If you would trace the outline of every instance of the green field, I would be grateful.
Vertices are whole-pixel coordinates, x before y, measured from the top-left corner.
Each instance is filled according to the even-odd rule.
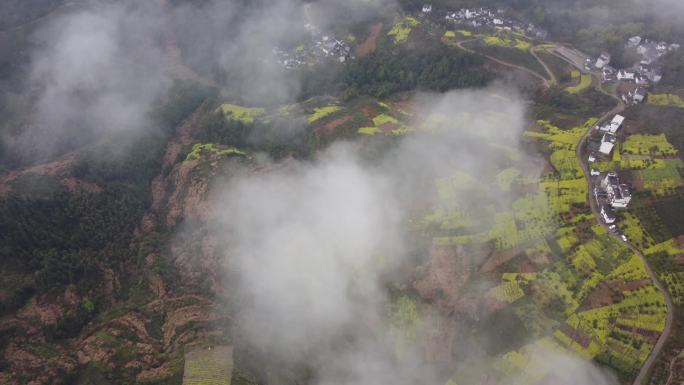
[[[495,35],[483,36],[482,41],[483,39],[484,43],[490,46],[496,46],[508,48],[516,48],[520,50],[527,51],[532,47],[531,43],[525,40],[518,38],[511,38],[503,36],[500,34]]]
[[[199,160],[203,155],[208,155],[220,157],[223,156],[230,156],[235,155],[240,156],[244,156],[248,155],[244,152],[235,148],[221,148],[211,143],[204,144],[196,143],[186,157],[185,162],[196,160]]]
[[[684,108],[684,101],[679,95],[671,94],[658,94],[648,93],[647,103],[652,105],[668,107],[675,107]]]
[[[591,86],[592,82],[592,76],[588,74],[581,74],[579,84],[575,86],[573,86],[566,88],[566,92],[570,93],[571,94],[577,94],[585,90]]]
[[[629,136],[622,145],[621,152],[626,154],[660,156],[670,156],[678,154],[676,148],[669,142],[664,134],[654,135],[647,135],[635,134]]]
[[[408,38],[413,28],[414,28],[420,24],[418,20],[412,17],[406,17],[395,24],[392,29],[388,33],[388,35],[393,37],[395,44],[400,44],[405,42]]]
[[[232,104],[222,104],[219,108],[220,112],[221,110],[226,117],[226,118],[236,120],[249,124],[254,122],[254,119],[263,116],[266,111],[262,108],[250,108],[236,105]]]
[[[664,196],[676,194],[678,188],[684,186],[684,180],[681,178],[684,171],[684,162],[680,159],[663,159],[655,163],[654,167],[647,168],[638,172],[643,181],[644,188],[651,191],[658,196]]]
[[[232,380],[233,364],[233,347],[220,346],[191,352],[185,355],[185,361],[183,377],[183,385],[230,385]]]
[[[367,135],[374,135],[380,131],[378,128],[374,127],[362,127],[358,129],[358,133],[360,134]]]
[[[327,106],[319,108],[315,108],[312,114],[307,117],[308,123],[312,123],[323,118],[341,110],[341,107],[333,104]]]

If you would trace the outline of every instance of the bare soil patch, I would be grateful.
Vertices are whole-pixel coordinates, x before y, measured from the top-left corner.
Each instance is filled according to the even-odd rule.
[[[320,127],[316,128],[315,132],[317,137],[325,136],[333,134],[337,128],[353,119],[353,115],[346,115],[333,120]]]
[[[370,33],[366,40],[355,48],[355,52],[358,57],[362,57],[374,52],[376,49],[376,43],[382,29],[383,25],[382,23],[375,23],[370,28]]]

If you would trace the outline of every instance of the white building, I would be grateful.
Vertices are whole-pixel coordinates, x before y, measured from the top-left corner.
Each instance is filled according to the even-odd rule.
[[[599,127],[599,131],[607,132],[614,135],[619,129],[624,121],[624,117],[618,114],[617,113],[610,123]]]
[[[629,38],[627,42],[627,46],[633,48],[639,46],[640,42],[641,44],[642,38],[639,36],[634,36],[630,38]]]
[[[614,147],[614,144],[609,142],[602,142],[599,149],[599,152],[605,155],[610,155]]]
[[[635,78],[636,73],[634,71],[628,70],[619,70],[617,74],[617,79],[620,80],[634,80]]]
[[[430,4],[424,4],[422,8],[422,12],[424,13],[428,13],[432,12],[432,5]]]
[[[610,56],[608,53],[604,52],[599,57],[596,61],[595,66],[598,69],[602,69],[602,68],[610,63]]]
[[[626,185],[620,183],[619,177],[616,172],[608,172],[601,183],[607,194],[611,205],[614,208],[626,208],[631,200],[631,195]]]
[[[645,99],[647,92],[645,88],[643,87],[639,87],[634,93],[632,97],[634,103],[642,103]]]
[[[615,222],[616,218],[614,213],[610,206],[605,205],[601,205],[601,215],[605,223],[610,224]]]
[[[600,175],[600,171],[595,169],[591,169],[590,171],[590,175],[593,176],[598,176]]]

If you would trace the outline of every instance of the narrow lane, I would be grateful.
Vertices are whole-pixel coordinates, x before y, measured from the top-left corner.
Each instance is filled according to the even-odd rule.
[[[542,47],[544,45],[538,45],[531,48],[530,48],[529,52],[543,67],[547,73],[550,84],[551,85],[557,85],[558,83],[557,79],[554,73],[553,72],[548,66],[538,55],[536,51],[537,49]]]
[[[526,67],[507,62],[477,51],[471,49],[463,46],[464,43],[475,41],[477,39],[469,39],[454,43],[446,43],[456,47],[466,52],[482,56],[488,59],[501,65],[520,70],[527,73],[540,80],[543,84],[545,88],[550,88],[550,83],[548,79],[536,72]]]

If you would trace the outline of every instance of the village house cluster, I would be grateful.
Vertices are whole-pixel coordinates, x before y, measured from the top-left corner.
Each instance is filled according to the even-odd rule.
[[[304,65],[315,64],[319,63],[326,59],[332,59],[344,63],[355,58],[352,52],[351,46],[344,41],[324,34],[315,26],[311,24],[307,24],[303,27],[309,32],[310,40],[293,49],[288,50],[277,48],[273,48],[273,53],[277,60],[284,68],[289,69],[297,68]]]
[[[594,187],[595,198],[600,206],[600,213],[605,223],[609,224],[613,224],[616,220],[614,209],[622,208],[623,209],[627,207],[631,200],[631,194],[628,186],[622,183],[617,173],[613,171],[607,173],[601,180],[600,185]]]
[[[616,221],[615,209],[626,209],[631,200],[631,193],[628,186],[620,181],[619,175],[614,171],[609,171],[604,175],[598,170],[591,168],[590,173],[593,180],[593,191],[596,202],[600,209],[600,214],[604,222],[609,225],[610,231],[620,236],[625,241],[627,241],[626,237],[618,233],[616,226],[612,224]],[[599,145],[590,145],[588,161],[592,163],[597,161],[597,158],[604,158],[609,157],[614,149],[617,131],[621,128],[625,118],[617,113],[609,122],[601,125],[597,125],[594,129],[601,135],[601,140]]]
[[[600,55],[594,60],[588,58],[584,68],[587,70],[598,70],[602,72],[603,82],[619,81],[630,84],[626,87],[627,91],[622,93],[621,97],[624,102],[636,104],[644,102],[647,95],[647,87],[659,83],[662,78],[661,68],[658,62],[666,53],[680,49],[680,45],[675,43],[659,42],[650,41],[639,36],[633,36],[626,41],[625,48],[634,52],[639,57],[639,61],[629,68],[617,69],[610,65],[611,61],[611,56],[605,52]]]
[[[610,156],[615,144],[617,131],[619,130],[623,123],[625,118],[617,113],[610,122],[600,126],[597,126],[596,129],[603,133],[603,134],[598,150],[599,153],[605,156]]]
[[[456,11],[447,11],[445,18],[448,22],[473,27],[489,27],[506,30],[510,30],[530,35],[540,39],[546,38],[547,32],[530,23],[525,23],[507,16],[502,9],[494,10],[483,8],[463,8]],[[429,9],[429,13],[433,10],[431,5],[425,5],[422,10]]]

